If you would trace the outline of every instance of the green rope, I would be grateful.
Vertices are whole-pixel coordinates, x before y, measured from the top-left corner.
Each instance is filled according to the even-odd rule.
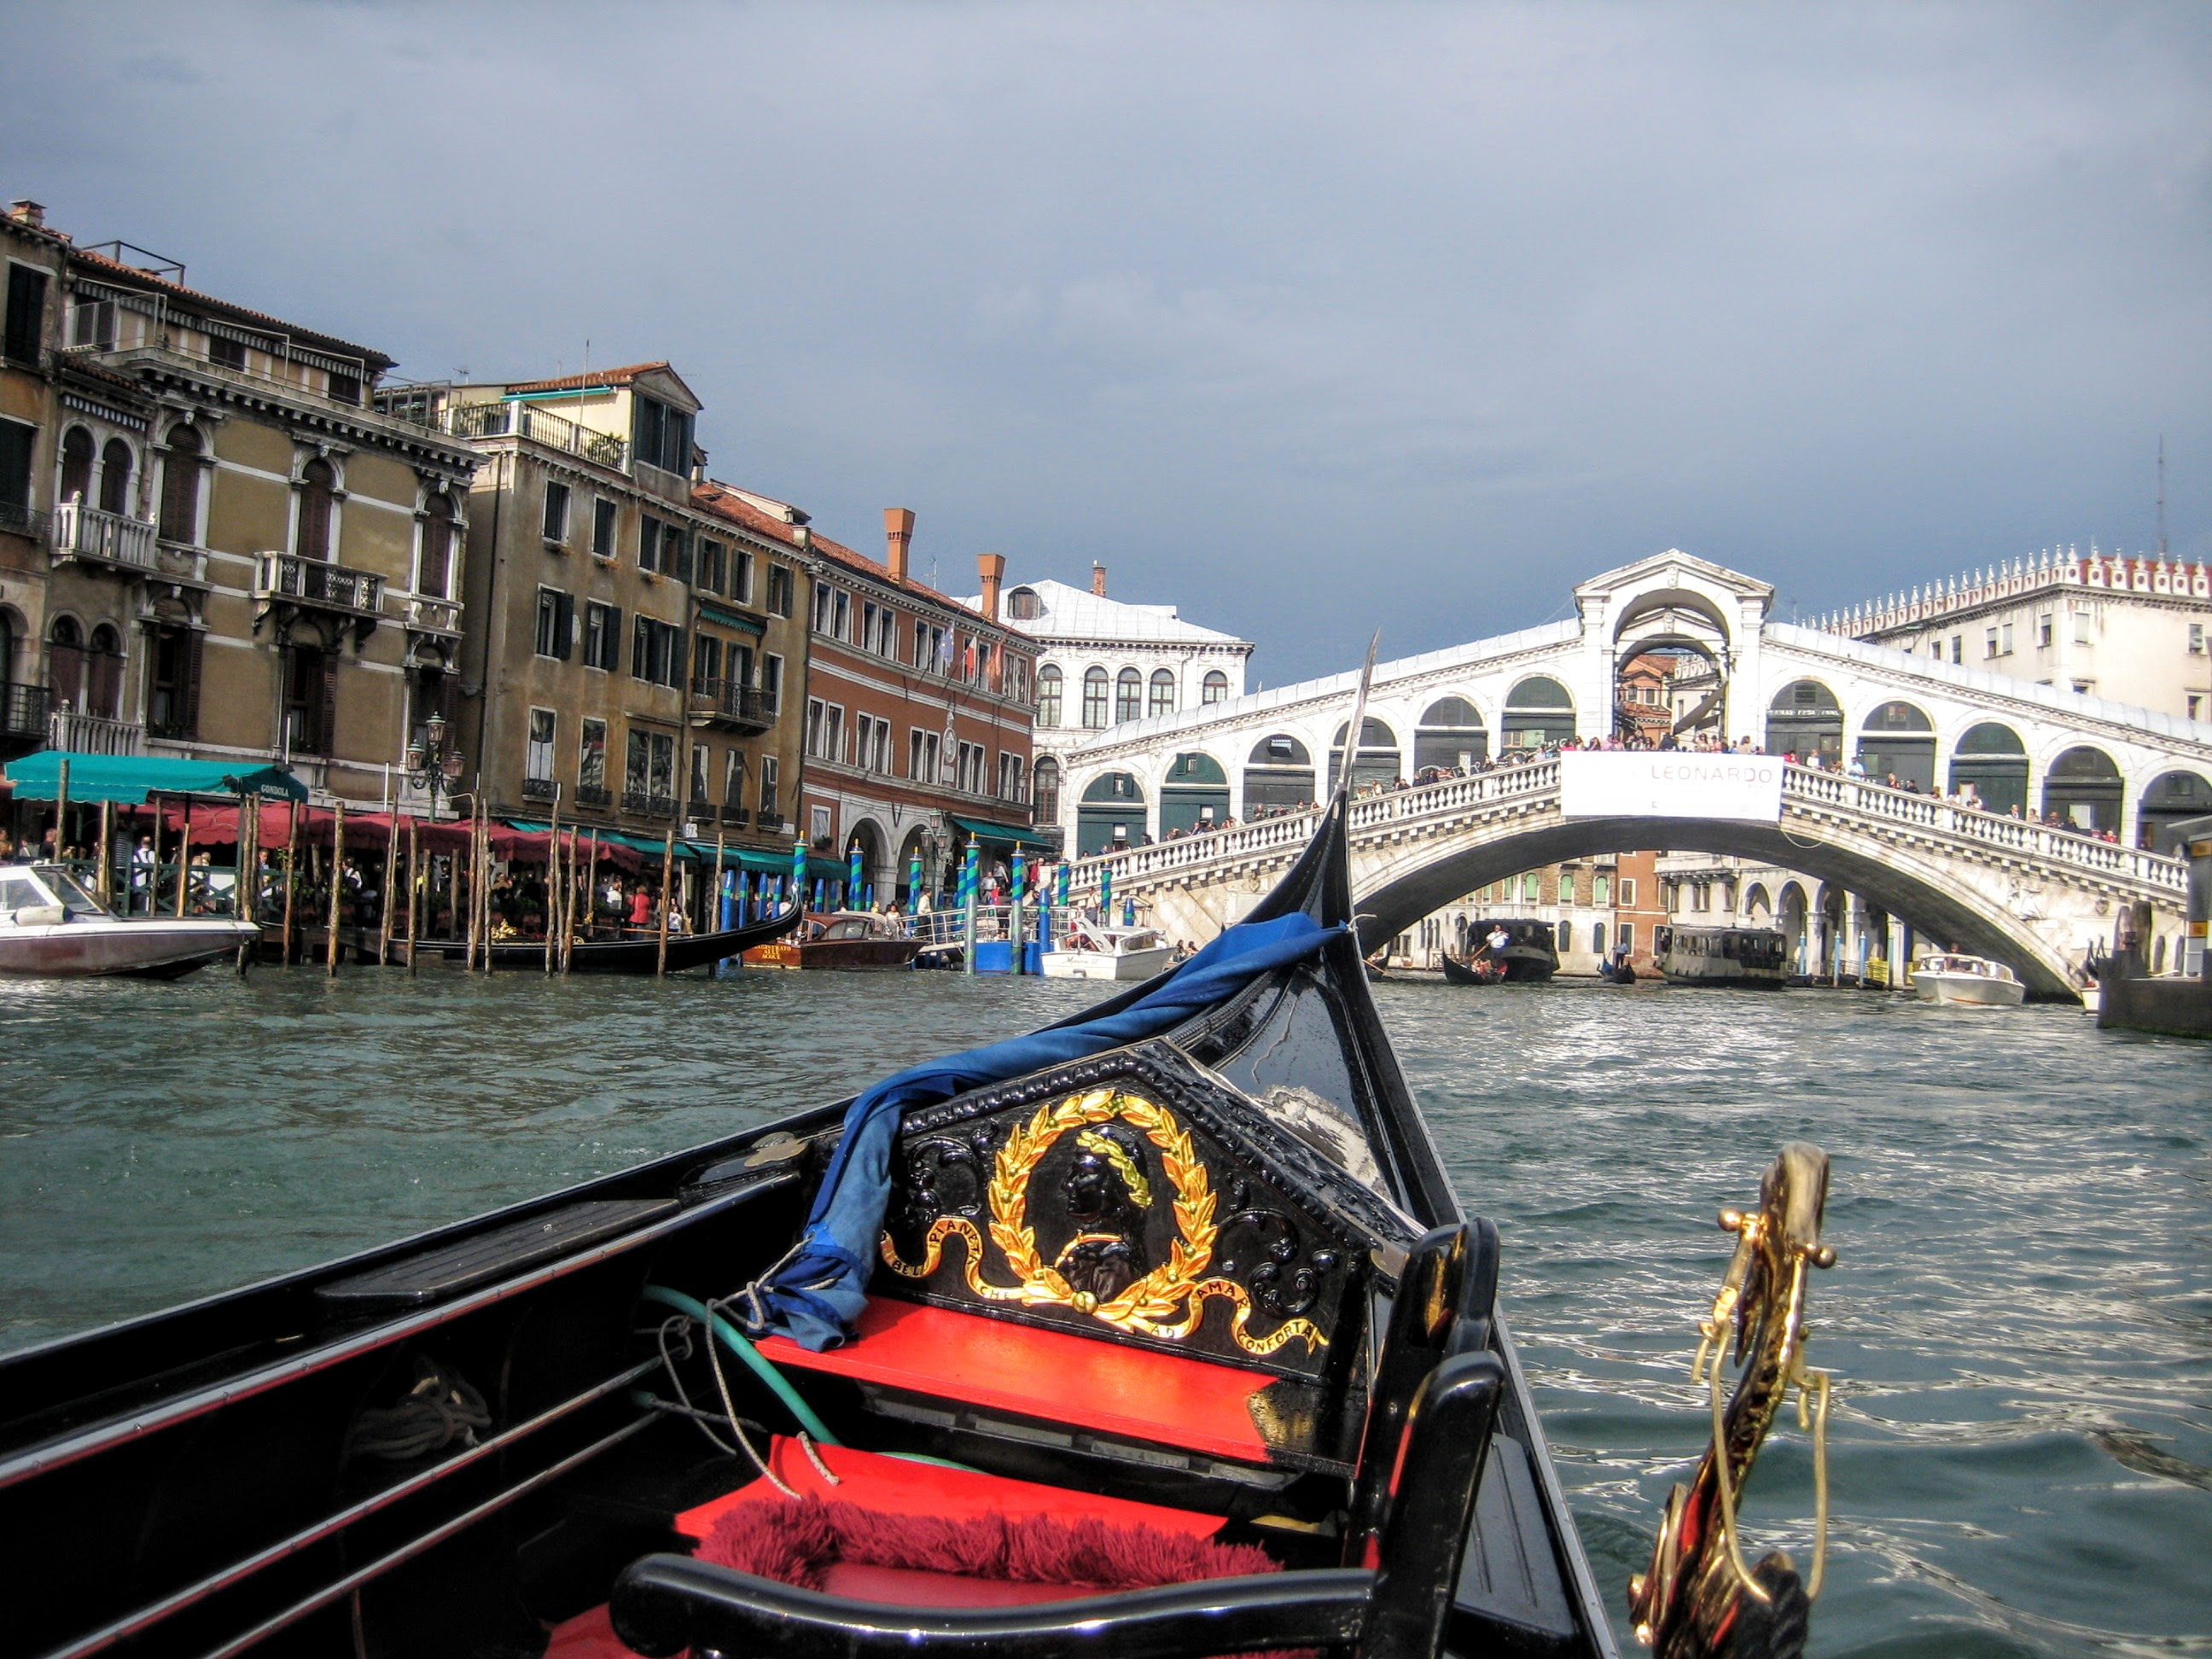
[[[771,1362],[760,1354],[755,1346],[726,1319],[689,1296],[661,1286],[647,1285],[641,1293],[641,1300],[667,1306],[701,1322],[734,1355],[742,1360],[786,1406],[802,1427],[817,1440],[830,1447],[842,1444]]]

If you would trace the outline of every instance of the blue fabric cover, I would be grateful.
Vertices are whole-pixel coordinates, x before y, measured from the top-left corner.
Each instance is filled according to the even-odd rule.
[[[743,1322],[756,1336],[775,1331],[817,1352],[850,1340],[862,1310],[890,1190],[890,1155],[903,1113],[961,1093],[1155,1036],[1230,996],[1262,972],[1313,956],[1334,933],[1302,912],[1269,921],[1231,927],[1121,1012],[1093,1021],[1056,1027],[908,1068],[866,1090],[854,1100],[797,1249],[761,1283],[724,1305],[751,1312]]]

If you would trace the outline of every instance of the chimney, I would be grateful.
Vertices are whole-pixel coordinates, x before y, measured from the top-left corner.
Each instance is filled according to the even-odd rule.
[[[910,509],[895,507],[884,510],[887,546],[886,563],[893,580],[902,582],[908,579],[909,544],[915,515]]]
[[[1092,568],[1091,592],[1094,596],[1104,597],[1107,591],[1107,568],[1101,562],[1094,562]]]
[[[981,586],[981,614],[988,622],[999,623],[1000,613],[1000,592],[1006,562],[1005,556],[994,554],[978,555],[978,567]]]
[[[42,228],[44,223],[44,205],[27,198],[19,198],[9,203],[9,216],[12,220],[33,228]]]

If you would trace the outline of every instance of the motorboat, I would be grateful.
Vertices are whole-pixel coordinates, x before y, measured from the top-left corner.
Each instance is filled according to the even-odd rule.
[[[1079,917],[1072,920],[1041,957],[1042,969],[1046,976],[1133,981],[1150,980],[1167,968],[1175,954],[1174,947],[1153,929],[1093,922]]]
[[[1324,1649],[1382,1659],[1516,1652],[1612,1659],[1608,1624],[1501,1310],[1498,1230],[1469,1214],[1406,1085],[1363,975],[1349,880],[1347,793],[1342,788],[1277,890],[1190,960],[1030,1034],[908,1069],[842,1100],[337,1262],[0,1356],[0,1522],[11,1545],[10,1646],[29,1653],[349,1654],[434,1658],[778,1654],[794,1659],[1119,1659]],[[1726,1650],[1727,1633],[1803,1618],[1804,1589],[1778,1552],[1743,1591],[1725,1507],[1802,1359],[1802,1277],[1815,1250],[1825,1162],[1771,1172],[1719,1307],[1744,1306],[1750,1354],[1706,1464],[1675,1495],[1635,1616],[1659,1632],[1658,1659]]]
[[[0,975],[33,976],[96,976],[178,977],[258,941],[260,931],[249,922],[218,917],[119,917],[93,897],[65,867],[58,864],[0,864]]]
[[[742,954],[746,966],[783,969],[900,969],[911,968],[923,942],[909,934],[900,918],[876,912],[842,910],[807,915],[804,924],[778,940],[753,946]]]
[[[1469,924],[1468,963],[1474,965],[1486,960],[1503,964],[1507,982],[1546,983],[1556,975],[1559,965],[1553,926],[1540,919],[1486,919]],[[1492,942],[1502,932],[1503,943]]]
[[[1911,969],[1911,983],[1919,1000],[1938,1003],[1978,1006],[2019,1006],[2024,1001],[2025,986],[2005,964],[1986,958],[1956,952],[1923,957]]]
[[[1781,933],[1773,929],[1674,927],[1668,929],[1656,961],[1662,976],[1668,984],[1753,988],[1781,988],[1792,973],[1786,958],[1786,940]]]

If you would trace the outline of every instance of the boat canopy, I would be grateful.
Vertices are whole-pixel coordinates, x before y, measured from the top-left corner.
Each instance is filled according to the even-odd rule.
[[[1032,829],[1002,824],[988,821],[948,814],[950,822],[963,836],[971,836],[980,842],[1022,846],[1045,851],[1053,850],[1054,843],[1050,838]]]
[[[69,763],[68,798],[73,802],[112,802],[123,805],[145,805],[154,796],[198,795],[234,797],[246,792],[268,799],[306,801],[308,788],[286,769],[271,764],[255,766],[234,761],[201,761],[161,757],[95,755],[45,750],[8,763],[5,775],[22,799],[49,800],[58,798],[61,763]]]

